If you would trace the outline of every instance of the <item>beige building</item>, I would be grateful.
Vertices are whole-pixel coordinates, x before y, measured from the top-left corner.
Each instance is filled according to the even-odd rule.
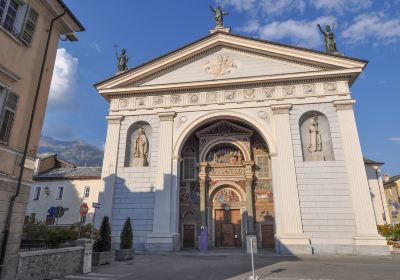
[[[366,158],[364,158],[364,162],[367,176],[368,184],[370,189],[371,199],[373,204],[375,217],[377,225],[383,225],[391,223],[391,215],[389,211],[387,203],[384,189],[383,182],[381,175],[381,167],[384,163],[374,161]]]
[[[120,233],[127,216],[134,222],[134,249],[148,252],[175,251],[185,248],[198,248],[197,236],[207,230],[209,248],[245,247],[247,236],[256,236],[258,247],[273,248],[280,254],[342,254],[381,255],[390,254],[386,241],[378,232],[353,109],[355,102],[349,90],[366,65],[368,61],[337,54],[333,54],[237,35],[224,28],[216,28],[209,35],[149,62],[111,77],[95,85],[100,94],[110,102],[102,176],[104,189],[99,198],[102,207],[96,213],[96,225],[104,215],[111,218],[113,246],[118,247]]]
[[[32,180],[32,173],[46,107],[59,39],[62,34],[71,40],[75,40],[74,32],[84,31],[84,28],[61,0],[44,0],[40,1],[26,0],[1,0],[0,5],[0,249],[2,253],[0,259],[1,279],[14,279],[18,255],[19,242]],[[6,223],[12,198],[17,192],[17,182],[20,171],[20,164],[28,131],[33,103],[41,72],[42,60],[46,54],[46,58],[40,90],[29,143],[27,160],[24,166],[22,186],[16,200],[12,213],[7,245],[4,246]],[[46,45],[52,20],[66,11],[64,15],[54,22],[47,51]]]
[[[32,187],[27,208],[26,215],[33,217],[38,221],[42,221],[49,224],[66,225],[71,225],[78,222],[87,223],[92,223],[94,209],[91,204],[98,201],[99,194],[102,190],[103,185],[101,182],[101,167],[79,167],[59,159],[54,155],[41,156],[38,160],[37,169],[38,171],[34,178],[34,183]],[[64,215],[58,219],[54,219],[49,213],[51,208],[62,207],[64,210]],[[79,210],[82,203],[86,203],[89,207],[88,215],[85,218],[81,219]]]
[[[389,208],[389,212],[391,217],[391,222],[394,224],[400,223],[400,175],[398,175],[390,177],[389,175],[385,174],[384,179],[384,188],[387,201],[387,207]]]

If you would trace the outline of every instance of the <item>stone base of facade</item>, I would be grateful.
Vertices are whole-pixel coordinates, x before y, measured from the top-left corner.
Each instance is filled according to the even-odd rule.
[[[179,245],[180,243],[179,234],[172,235],[170,234],[161,234],[151,233],[153,234],[149,235],[147,241],[145,245],[145,252],[148,253],[157,253],[172,252],[179,251],[180,247]]]
[[[317,244],[312,246],[313,254],[318,255],[353,255],[374,256],[380,256],[391,255],[390,247],[386,245],[346,245],[324,244]]]
[[[280,236],[276,236],[276,252],[281,255],[309,255],[313,253],[309,238],[303,235],[284,235]]]

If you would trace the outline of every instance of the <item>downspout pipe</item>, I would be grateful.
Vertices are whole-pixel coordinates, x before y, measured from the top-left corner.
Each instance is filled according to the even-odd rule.
[[[2,241],[0,257],[0,278],[1,280],[5,261],[6,253],[10,231],[11,220],[14,207],[16,200],[19,197],[23,177],[23,173],[29,145],[32,128],[36,110],[37,103],[40,91],[42,80],[47,58],[47,55],[51,38],[53,27],[55,22],[66,14],[67,11],[64,8],[64,12],[59,15],[55,17],[51,20],[50,27],[48,31],[48,35],[44,55],[41,67],[40,74],[37,86],[34,100],[30,118],[28,130],[25,143],[24,150],[21,162],[17,186],[16,193],[11,197],[7,214],[4,233],[4,237]]]

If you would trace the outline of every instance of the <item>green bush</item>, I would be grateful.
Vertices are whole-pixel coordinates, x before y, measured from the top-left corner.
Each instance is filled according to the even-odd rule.
[[[103,219],[99,232],[98,237],[94,245],[94,248],[96,252],[104,252],[111,251],[111,229],[109,221],[109,217],[105,216]]]
[[[395,224],[397,225],[388,225],[378,226],[378,229],[379,233],[389,241],[400,241],[400,224]]]
[[[120,249],[132,249],[132,245],[133,237],[131,222],[130,218],[128,217],[125,222],[123,229],[120,236],[121,243],[120,244]]]

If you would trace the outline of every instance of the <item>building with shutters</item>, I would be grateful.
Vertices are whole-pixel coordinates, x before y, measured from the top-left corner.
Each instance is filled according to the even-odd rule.
[[[226,28],[211,29],[210,35],[149,62],[115,75],[95,85],[100,94],[110,102],[102,177],[105,187],[99,198],[101,206],[96,213],[96,224],[100,224],[102,217],[110,217],[114,247],[118,247],[120,233],[127,216],[133,221],[135,250],[148,252],[173,251],[189,248],[198,248],[198,236],[202,230],[208,230],[208,248],[244,248],[247,235],[256,235],[259,248],[273,248],[278,254],[390,254],[386,241],[378,232],[353,110],[354,101],[349,90],[367,64],[365,60],[236,35]]]
[[[15,273],[18,256],[19,242],[25,215],[25,211],[32,183],[32,175],[49,91],[60,35],[70,40],[77,40],[73,33],[83,31],[84,27],[61,0],[0,0],[0,250],[7,247],[5,263],[1,268],[2,272],[2,279],[15,279]],[[20,164],[28,131],[34,99],[40,76],[43,58],[46,54],[46,58],[39,95],[29,143],[27,160],[24,166],[24,173],[21,191],[15,203],[11,218],[11,233],[9,237],[7,246],[2,246],[3,242],[6,217],[8,216],[10,202],[12,197],[16,192],[17,182],[20,171]],[[57,15],[65,14],[55,22],[52,31],[47,52],[46,46],[51,22]]]

